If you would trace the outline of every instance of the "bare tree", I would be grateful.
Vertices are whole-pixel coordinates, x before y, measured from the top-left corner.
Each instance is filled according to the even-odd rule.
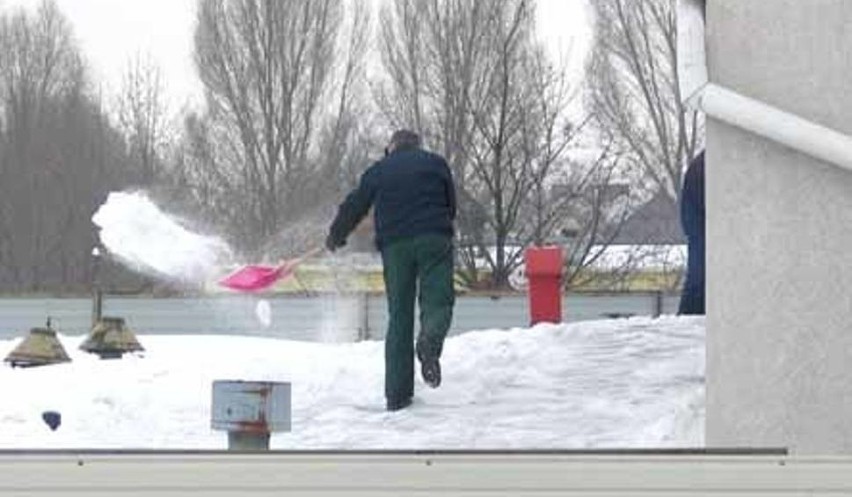
[[[49,288],[78,287],[88,283],[88,258],[95,241],[94,227],[89,219],[111,187],[120,181],[119,166],[123,162],[121,138],[110,125],[98,101],[88,94],[84,68],[69,25],[53,1],[43,1],[33,13],[21,8],[0,17],[0,106],[3,124],[0,142],[0,281],[6,289],[37,290]]]
[[[366,0],[351,0],[345,3],[347,11],[336,49],[334,78],[330,94],[333,105],[322,134],[319,138],[323,171],[314,178],[326,183],[318,186],[329,191],[336,202],[342,189],[347,189],[356,182],[359,174],[369,163],[369,150],[376,150],[375,142],[376,138],[374,112],[369,100],[363,97],[367,86],[366,55],[369,51],[372,31],[371,11]],[[337,181],[329,182],[327,177],[334,177]]]
[[[168,116],[165,98],[165,89],[160,69],[149,56],[144,58],[139,53],[129,61],[124,75],[123,84],[117,105],[118,109],[118,121],[128,144],[130,155],[138,166],[138,180],[142,186],[149,186],[155,182],[161,166],[163,147],[167,138],[166,121]]]
[[[381,150],[381,141],[385,138],[376,123],[375,110],[370,99],[364,97],[367,87],[367,55],[371,49],[372,15],[368,0],[350,0],[343,3],[343,21],[339,28],[326,106],[316,139],[318,144],[315,156],[316,167],[302,179],[300,187],[291,194],[290,204],[298,204],[299,209],[291,208],[278,233],[269,239],[262,253],[282,252],[289,254],[303,252],[324,238],[328,220],[332,217],[343,194],[356,185],[361,174],[370,164],[376,151]],[[365,249],[372,247],[371,230],[358,229],[365,242],[361,247],[357,235],[350,246]],[[361,226],[369,224],[367,219]]]
[[[382,64],[389,81],[389,85],[376,87],[379,107],[393,128],[407,127],[421,134],[426,130],[424,119],[424,97],[428,66],[425,27],[426,2],[415,0],[402,0],[383,5],[380,15],[381,34],[379,39]]]
[[[481,75],[485,64],[485,53],[489,48],[489,26],[495,24],[501,2],[456,0],[400,0],[385,5],[380,14],[379,49],[385,79],[373,87],[379,111],[390,128],[408,127],[418,131],[432,147],[441,152],[454,170],[460,204],[459,221],[463,233],[471,234],[481,230],[483,209],[475,204],[474,195],[467,192],[467,178],[469,174],[469,161],[465,151],[474,129],[471,105],[482,93],[485,82]]]
[[[35,286],[41,281],[45,269],[41,263],[59,239],[48,229],[49,221],[45,203],[53,200],[45,195],[59,168],[55,147],[42,148],[37,140],[40,134],[56,115],[55,101],[71,91],[80,73],[80,62],[74,50],[67,25],[53,2],[43,2],[33,16],[22,9],[3,17],[0,37],[2,41],[3,93],[6,138],[4,149],[3,185],[9,191],[3,198],[3,235],[5,260],[3,266],[12,285],[16,287]]]
[[[447,157],[456,177],[460,210],[459,229],[461,275],[470,285],[506,288],[510,272],[522,262],[522,247],[551,240],[559,228],[559,221],[568,211],[572,198],[555,198],[548,192],[567,177],[567,169],[578,168],[588,174],[601,163],[570,160],[571,145],[584,125],[569,118],[567,109],[577,92],[536,40],[535,3],[528,0],[401,0],[383,8],[379,47],[387,78],[374,91],[385,117],[392,126],[406,126],[419,129],[431,145]],[[485,282],[478,281],[483,263],[491,277]]]
[[[618,174],[619,159],[605,147],[595,160],[596,166],[579,178],[575,176],[572,181],[567,182],[572,193],[566,196],[571,199],[570,218],[573,222],[574,232],[570,234],[572,238],[566,258],[563,283],[566,288],[581,288],[593,283],[600,285],[602,276],[593,270],[600,259],[604,257],[627,219],[632,205],[629,190],[626,185],[618,183],[615,178]],[[619,264],[614,270],[623,272],[624,264]]]
[[[198,173],[205,177],[207,193],[219,199],[219,209],[226,212],[239,239],[263,241],[281,228],[285,213],[301,210],[306,186],[322,169],[321,131],[332,115],[340,116],[329,135],[332,143],[340,143],[349,118],[347,110],[353,96],[351,85],[338,93],[337,105],[327,105],[336,76],[341,72],[352,81],[358,74],[354,51],[350,53],[352,64],[344,63],[343,71],[336,71],[338,41],[345,12],[340,0],[320,0],[305,2],[262,0],[200,0],[195,38],[195,59],[198,72],[205,89],[207,108],[204,115],[192,118],[189,132],[195,135],[193,149],[208,160],[199,163]]]
[[[684,107],[679,94],[677,67],[676,13],[673,0],[595,0],[592,4],[596,16],[594,45],[587,72],[589,102],[601,133],[615,142],[632,170],[638,184],[644,182],[652,191],[663,191],[672,200],[672,210],[678,201],[683,167],[700,150],[701,123],[697,113]]]

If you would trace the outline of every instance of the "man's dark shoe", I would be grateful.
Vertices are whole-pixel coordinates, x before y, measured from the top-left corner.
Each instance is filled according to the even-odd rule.
[[[388,411],[397,411],[409,407],[412,403],[412,397],[400,399],[388,399],[386,407]]]
[[[438,358],[434,356],[426,354],[422,346],[417,346],[417,356],[421,363],[421,374],[425,383],[432,388],[437,388],[441,382],[441,370]]]

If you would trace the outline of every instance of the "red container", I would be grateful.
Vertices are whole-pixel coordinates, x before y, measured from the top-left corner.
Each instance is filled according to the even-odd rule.
[[[557,246],[547,246],[543,247],[529,247],[525,252],[526,275],[529,282],[528,290],[529,298],[530,324],[534,325],[541,322],[560,323],[562,319],[562,280],[563,258],[562,248]]]

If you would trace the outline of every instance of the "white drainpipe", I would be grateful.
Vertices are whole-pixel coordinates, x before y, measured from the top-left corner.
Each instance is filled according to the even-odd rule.
[[[785,111],[712,83],[708,83],[702,89],[689,99],[689,103],[712,117],[724,122],[751,132],[814,157],[852,171],[852,137]]]

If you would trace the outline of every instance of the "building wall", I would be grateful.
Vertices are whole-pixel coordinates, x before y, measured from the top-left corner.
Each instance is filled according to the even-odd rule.
[[[852,453],[852,173],[710,119],[707,131],[708,286],[707,381],[707,442],[709,446],[787,446],[796,453]],[[708,0],[708,63],[712,81],[839,131],[852,135],[852,2],[845,0]]]

